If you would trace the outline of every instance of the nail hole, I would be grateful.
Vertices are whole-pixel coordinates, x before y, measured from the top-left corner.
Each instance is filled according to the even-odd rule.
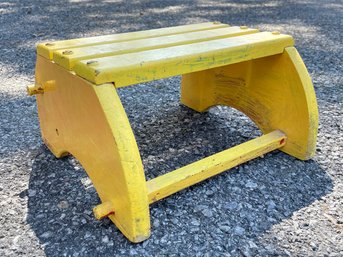
[[[73,51],[69,50],[66,50],[62,52],[62,54],[66,55],[70,55],[73,54]]]
[[[285,143],[285,139],[284,138],[280,140],[280,145],[284,144]]]
[[[55,130],[57,135],[59,136],[59,132],[57,128]]]
[[[98,63],[98,61],[92,60],[90,61],[89,61],[85,64],[90,65],[94,65]]]

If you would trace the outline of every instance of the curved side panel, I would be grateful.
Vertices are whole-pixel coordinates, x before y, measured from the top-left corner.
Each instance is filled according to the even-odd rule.
[[[264,134],[278,129],[283,131],[287,136],[287,143],[281,150],[297,158],[304,160],[309,159],[315,153],[315,148],[318,124],[318,112],[314,88],[304,63],[294,47],[289,47],[281,54],[275,55],[253,60],[194,73],[183,75],[181,89],[181,103],[197,111],[202,112],[215,105],[226,105],[237,109],[244,113],[254,121]]]
[[[149,206],[144,172],[137,145],[124,109],[113,84],[107,84],[96,86],[76,76],[50,61],[38,56],[36,68],[36,83],[43,84],[47,81],[54,81],[54,87],[37,96],[37,102],[42,136],[46,144],[57,158],[69,152],[78,159],[91,179],[103,203],[109,211],[109,217],[129,240],[133,242],[139,242],[148,238],[150,234]]]

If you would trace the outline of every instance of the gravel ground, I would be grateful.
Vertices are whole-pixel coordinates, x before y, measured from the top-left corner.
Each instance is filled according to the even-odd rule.
[[[51,1],[0,1],[0,214],[0,256],[232,256],[343,256],[343,150],[342,15],[343,5],[341,0],[303,1],[179,1]],[[246,25],[264,30],[278,30],[293,35],[314,82],[319,104],[320,120],[317,154],[312,160],[301,162],[283,153],[276,151],[174,195],[151,206],[152,234],[150,239],[140,244],[130,244],[109,220],[96,221],[90,209],[100,200],[81,166],[71,156],[58,160],[44,146],[40,137],[35,99],[26,96],[25,86],[34,82],[35,44],[42,41],[98,35],[216,20],[234,25]],[[229,108],[217,107],[202,115],[179,105],[179,76],[123,89],[119,91],[135,132],[148,179],[260,135],[259,131],[252,122],[239,112]]]

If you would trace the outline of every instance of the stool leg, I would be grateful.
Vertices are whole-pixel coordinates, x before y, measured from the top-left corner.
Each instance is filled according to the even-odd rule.
[[[146,182],[143,167],[136,142],[124,109],[116,90],[113,84],[94,85],[46,59],[38,56],[36,68],[36,83],[43,85],[48,81],[54,81],[54,87],[36,96],[42,136],[49,149],[58,157],[69,153],[79,160],[89,176],[102,202],[93,210],[97,218],[109,217],[127,238],[133,242],[140,242],[148,238],[150,234],[149,204],[147,194]]]
[[[287,47],[283,53],[258,59],[189,74],[183,75],[181,87],[181,103],[197,111],[202,112],[215,105],[223,105],[230,106],[239,110],[249,117],[261,130],[265,134],[277,129],[283,131],[288,137],[287,143],[281,150],[297,158],[304,160],[309,159],[315,153],[315,148],[318,124],[318,111],[314,89],[306,68],[300,56],[294,47]]]

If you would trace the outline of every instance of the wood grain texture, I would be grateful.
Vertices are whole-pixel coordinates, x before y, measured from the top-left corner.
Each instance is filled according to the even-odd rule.
[[[215,105],[225,105],[238,109],[249,117],[265,134],[278,129],[282,130],[287,136],[287,144],[281,150],[301,160],[306,160],[314,156],[318,124],[318,109],[314,89],[310,78],[305,66],[302,61],[300,56],[294,47],[287,47],[282,54],[262,58],[184,75],[182,79],[181,94],[181,103],[197,111],[202,112]]]

